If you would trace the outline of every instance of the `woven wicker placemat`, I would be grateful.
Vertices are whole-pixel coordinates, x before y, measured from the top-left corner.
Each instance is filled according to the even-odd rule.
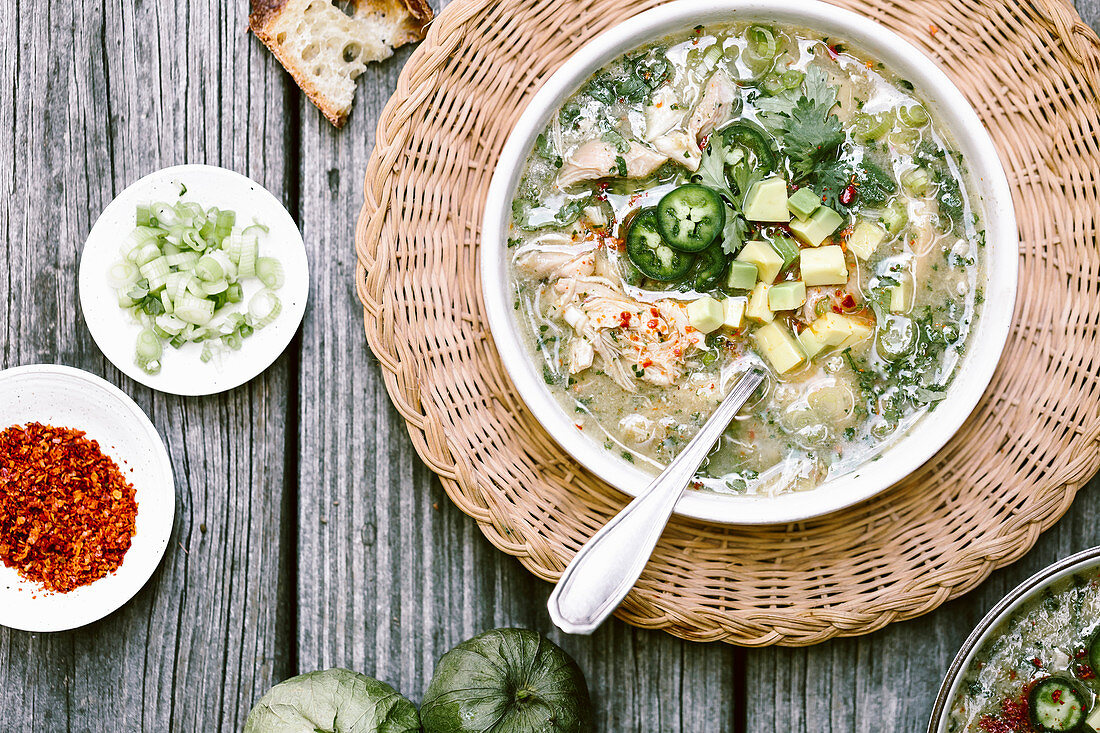
[[[736,528],[677,518],[671,523],[640,581],[617,614],[628,622],[695,640],[720,640],[747,645],[807,645],[840,635],[858,635],[929,611],[980,583],[993,569],[1019,558],[1067,510],[1077,490],[1098,470],[1100,273],[1098,242],[1100,39],[1060,0],[898,0],[843,0],[840,4],[878,20],[931,54],[960,86],[991,131],[1011,181],[1020,229],[1020,288],[1010,343],[985,398],[951,443],[910,479],[869,501],[833,516],[789,526]],[[419,454],[440,477],[453,502],[477,521],[487,538],[543,579],[555,580],[574,553],[628,498],[590,476],[555,444],[518,399],[497,356],[483,317],[478,268],[478,232],[483,203],[498,154],[523,107],[542,81],[585,42],[630,15],[658,4],[655,0],[456,0],[442,13],[406,66],[380,121],[356,237],[358,292],[364,304],[367,338]]]

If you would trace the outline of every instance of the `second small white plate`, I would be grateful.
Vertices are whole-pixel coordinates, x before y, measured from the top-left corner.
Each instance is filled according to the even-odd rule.
[[[175,497],[173,473],[169,456],[160,436],[140,407],[116,387],[98,377],[78,369],[55,365],[31,365],[0,371],[0,431],[12,426],[35,422],[85,431],[87,439],[97,441],[103,453],[114,461],[128,482],[133,482],[137,507],[136,528],[130,547],[117,571],[68,593],[52,593],[18,575],[16,571],[0,564],[0,625],[35,632],[59,631],[80,627],[104,617],[131,599],[145,584],[156,569],[169,543],[173,522]]]
[[[82,252],[79,275],[79,292],[84,318],[97,345],[115,366],[136,381],[162,392],[184,395],[208,395],[235,388],[261,373],[283,352],[294,336],[304,316],[309,287],[308,263],[302,237],[293,219],[277,198],[261,185],[234,171],[208,165],[183,165],[159,170],[131,184],[110,203],[93,226]],[[142,328],[117,302],[117,293],[108,283],[108,270],[122,258],[121,247],[135,227],[136,206],[159,201],[173,203],[182,200],[234,211],[238,230],[255,222],[269,227],[269,233],[260,239],[260,255],[278,258],[286,271],[285,285],[276,292],[282,304],[282,312],[273,323],[244,340],[241,350],[226,353],[206,363],[200,362],[201,344],[187,344],[178,349],[166,346],[160,373],[151,376],[135,363],[136,339]],[[263,284],[254,279],[243,283],[245,303]]]

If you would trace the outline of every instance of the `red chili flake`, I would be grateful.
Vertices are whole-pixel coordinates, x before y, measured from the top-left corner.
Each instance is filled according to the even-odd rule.
[[[1000,715],[987,714],[978,721],[978,727],[987,733],[1017,733],[1021,731],[1030,731],[1031,727],[1028,715],[1028,705],[1027,698],[1030,685],[1028,685],[1018,698],[1007,698],[1002,701],[1002,707]]]
[[[850,293],[846,293],[841,300],[841,306],[844,308],[849,310],[854,308],[856,306],[856,302],[854,296]]]
[[[656,329],[658,327],[659,323],[657,319],[652,319],[647,322],[647,324],[648,328],[652,329]]]
[[[643,368],[647,368],[653,365],[653,361],[651,359],[647,358],[642,362],[642,366]]]
[[[628,328],[630,324],[631,315],[628,311],[623,311],[620,315],[620,327],[624,328]]]
[[[1038,669],[1043,667],[1043,663],[1041,659],[1036,657],[1031,660],[1032,665]]]
[[[12,426],[0,433],[0,560],[27,579],[41,584],[46,590],[64,593],[90,583],[118,569],[131,545],[137,511],[134,486],[125,480],[115,462],[103,453],[96,441],[86,439],[83,431],[31,423],[24,426]]]
[[[857,191],[856,186],[850,183],[839,196],[840,203],[846,206],[850,206],[855,199]]]
[[[1081,679],[1092,679],[1096,677],[1095,673],[1090,664],[1077,664],[1075,670],[1076,676]]]
[[[934,36],[938,33],[938,27],[934,23],[930,23],[928,27],[929,33]]]

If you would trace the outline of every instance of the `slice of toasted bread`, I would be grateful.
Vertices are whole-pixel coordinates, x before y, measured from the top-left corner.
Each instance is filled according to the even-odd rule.
[[[350,16],[330,0],[251,0],[250,28],[271,51],[288,71],[302,90],[337,128],[346,122],[355,92],[354,79],[366,69],[366,63],[384,59],[392,55],[394,48],[423,38],[425,25],[433,18],[427,0],[349,0]]]

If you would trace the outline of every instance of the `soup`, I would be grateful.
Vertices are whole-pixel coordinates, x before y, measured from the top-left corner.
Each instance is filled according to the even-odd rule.
[[[1047,588],[1019,608],[997,628],[964,672],[958,693],[951,705],[947,730],[953,733],[1001,733],[1072,730],[1090,733],[1100,728],[1100,708],[1096,705],[1100,684],[1096,678],[1100,665],[1100,646],[1095,633],[1100,621],[1100,572],[1093,569],[1078,573]]]
[[[978,201],[970,193],[965,163],[912,85],[858,52],[804,30],[733,24],[698,28],[631,51],[598,72],[559,108],[530,153],[512,203],[509,241],[514,307],[547,383],[582,431],[624,459],[657,472],[688,442],[745,369],[758,364],[770,378],[713,449],[694,487],[728,494],[775,494],[810,489],[871,459],[946,396],[982,303],[984,233]]]

